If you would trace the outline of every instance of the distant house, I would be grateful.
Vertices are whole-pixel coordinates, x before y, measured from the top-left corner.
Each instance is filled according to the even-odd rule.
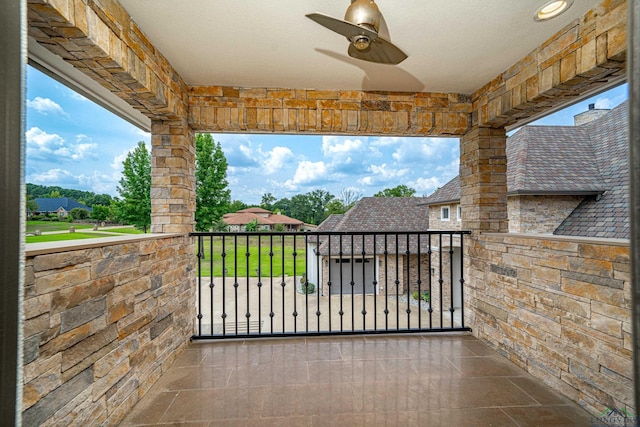
[[[38,215],[47,215],[54,214],[61,218],[66,218],[72,209],[77,208],[85,209],[91,213],[92,208],[78,202],[74,199],[66,197],[61,197],[59,198],[36,198],[34,202],[38,205],[38,210],[32,213]]]
[[[421,259],[418,261],[418,244],[416,236],[399,235],[396,248],[396,235],[389,235],[385,243],[385,235],[376,235],[375,242],[373,236],[362,237],[356,235],[352,237],[314,235],[307,238],[307,279],[314,284],[322,283],[320,289],[323,295],[336,294],[349,294],[353,291],[350,281],[354,281],[353,290],[355,294],[379,294],[385,290],[391,294],[396,294],[395,280],[398,280],[398,294],[403,294],[417,276],[418,263],[424,272],[428,272],[427,258],[423,255],[428,251],[427,241],[421,241]],[[361,199],[345,214],[330,216],[318,226],[316,232],[385,232],[422,231],[428,229],[428,216],[427,209],[419,204],[424,199],[393,197],[367,197]],[[383,254],[386,249],[390,253],[385,258]],[[335,284],[329,289],[328,282]]]
[[[629,137],[628,132],[628,101],[611,110],[595,109],[592,103],[589,110],[575,116],[573,126],[525,126],[507,139],[507,196],[509,233],[532,233],[611,238],[629,238],[628,195],[629,191],[628,166]],[[460,229],[460,183],[457,176],[426,199],[430,212],[430,226],[434,229]]]
[[[223,216],[223,222],[229,226],[229,231],[236,232],[246,231],[247,223],[257,222],[259,230],[273,231],[279,223],[282,225],[285,231],[301,231],[304,224],[302,221],[289,217],[278,212],[274,213],[262,208],[255,207],[240,210],[234,213],[228,213]]]

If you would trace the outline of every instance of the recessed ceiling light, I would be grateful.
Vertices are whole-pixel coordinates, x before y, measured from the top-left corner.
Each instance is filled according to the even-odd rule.
[[[543,21],[551,19],[559,15],[567,10],[572,4],[574,0],[553,0],[547,2],[538,9],[534,15],[534,20],[539,21]]]

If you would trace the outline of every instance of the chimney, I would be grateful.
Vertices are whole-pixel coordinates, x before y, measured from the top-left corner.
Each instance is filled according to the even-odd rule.
[[[611,110],[609,109],[596,109],[594,103],[590,103],[588,106],[588,110],[584,112],[578,114],[574,116],[574,126],[579,126],[593,121],[601,117]]]

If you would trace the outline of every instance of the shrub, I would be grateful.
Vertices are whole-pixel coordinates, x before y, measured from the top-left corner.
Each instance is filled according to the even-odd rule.
[[[302,292],[306,294],[311,294],[315,292],[315,286],[313,283],[309,282],[305,284],[302,284]]]
[[[418,300],[422,300],[429,304],[430,301],[430,295],[428,291],[423,291],[421,295],[420,295],[418,291],[414,291],[412,294],[413,299]]]

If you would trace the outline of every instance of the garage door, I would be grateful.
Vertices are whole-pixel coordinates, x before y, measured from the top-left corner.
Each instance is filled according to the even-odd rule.
[[[329,277],[332,284],[330,293],[333,295],[338,294],[351,295],[351,283],[352,279],[354,283],[353,290],[354,294],[362,294],[363,292],[369,294],[375,294],[375,286],[373,282],[375,278],[375,261],[371,258],[359,259],[344,258],[340,259],[332,259],[331,262]]]

